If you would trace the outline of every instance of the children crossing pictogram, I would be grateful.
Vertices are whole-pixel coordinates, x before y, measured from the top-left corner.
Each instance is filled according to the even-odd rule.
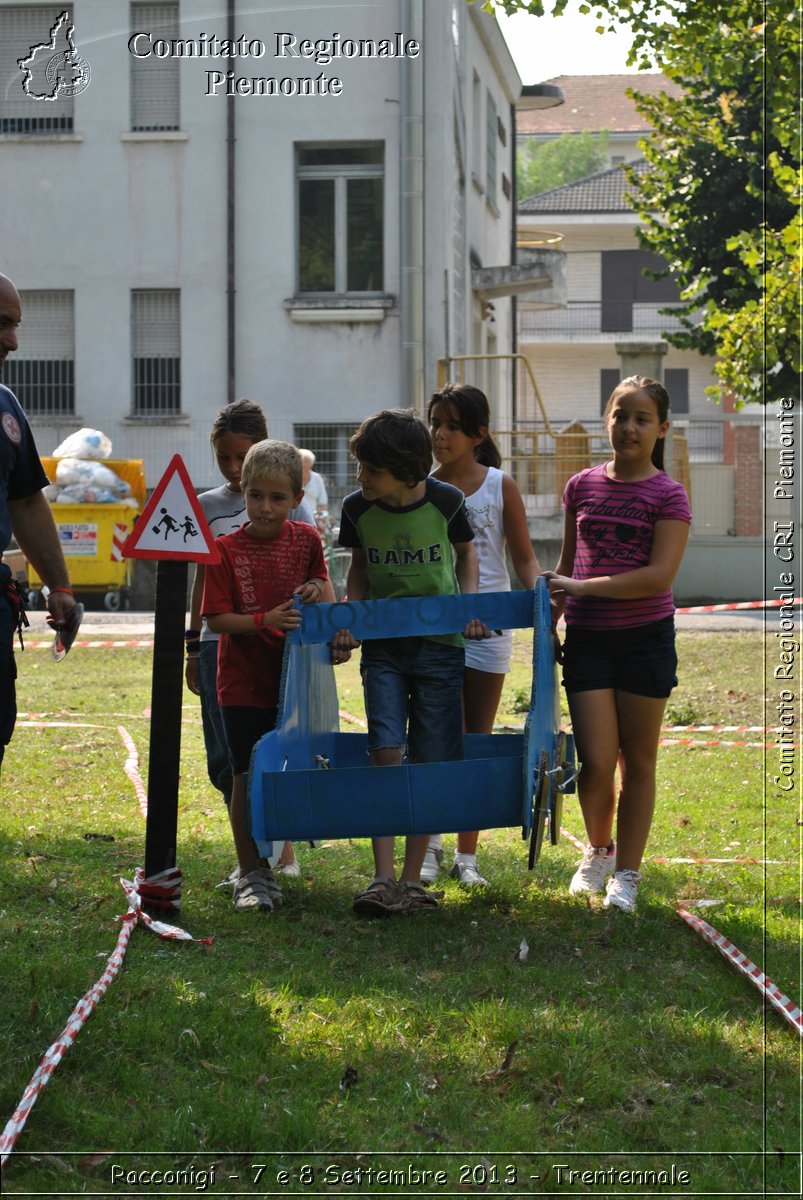
[[[201,562],[205,564],[219,562],[219,554],[182,459],[175,455],[124,545],[122,553],[127,557]]]

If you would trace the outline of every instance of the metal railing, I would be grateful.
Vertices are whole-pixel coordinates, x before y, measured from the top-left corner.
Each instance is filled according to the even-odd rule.
[[[566,308],[541,310],[527,309],[523,303],[518,309],[518,333],[525,340],[547,334],[558,334],[562,335],[635,333],[657,336],[682,330],[683,326],[678,318],[662,311],[672,307],[666,303],[632,303],[624,302],[611,305],[588,301],[570,301]]]

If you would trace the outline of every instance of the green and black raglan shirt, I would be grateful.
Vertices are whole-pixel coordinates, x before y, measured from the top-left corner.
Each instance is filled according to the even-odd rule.
[[[462,491],[429,476],[425,481],[425,495],[421,500],[405,507],[393,507],[378,501],[365,500],[360,489],[343,499],[339,543],[344,547],[361,549],[364,555],[368,579],[368,599],[379,599],[459,594],[451,545],[473,540],[473,532],[469,523]],[[462,635],[438,635],[432,639],[452,645],[463,645]]]

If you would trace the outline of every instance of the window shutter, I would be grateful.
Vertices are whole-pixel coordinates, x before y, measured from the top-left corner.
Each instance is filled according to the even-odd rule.
[[[35,100],[24,88],[24,74],[17,61],[29,55],[33,46],[47,42],[52,29],[65,8],[48,5],[0,7],[0,133],[20,133],[27,134],[69,132],[73,130],[73,97],[60,90],[54,100]],[[41,49],[31,64],[32,74],[28,89],[37,94],[51,89],[45,74],[47,63],[53,54],[68,48],[65,36],[60,32],[55,50]]]
[[[131,130],[136,131],[178,130],[180,117],[179,94],[179,58],[172,56],[162,58],[151,55],[146,58],[130,57],[131,109]],[[131,33],[143,31],[153,35],[155,39],[173,40],[178,37],[179,17],[179,3],[131,3]]]

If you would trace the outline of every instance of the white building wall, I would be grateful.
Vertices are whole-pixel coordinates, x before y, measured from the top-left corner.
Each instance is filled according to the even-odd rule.
[[[174,452],[181,452],[198,488],[218,483],[207,440],[212,419],[226,400],[226,112],[230,103],[236,110],[236,396],[246,395],[265,406],[273,435],[290,438],[296,422],[352,422],[381,407],[403,404],[400,330],[401,258],[400,122],[402,65],[396,60],[338,60],[326,65],[273,57],[273,34],[285,30],[304,37],[390,37],[403,28],[403,0],[379,0],[363,7],[327,0],[273,10],[237,3],[236,33],[266,42],[265,58],[180,60],[181,129],[177,134],[130,134],[129,0],[81,0],[74,13],[77,50],[92,64],[91,84],[75,100],[75,135],[60,138],[0,136],[0,226],[5,232],[2,267],[22,289],[67,288],[75,291],[76,415],[72,421],[34,420],[37,441],[45,454],[73,428],[86,424],[108,432],[117,457],[144,458],[149,485],[154,486]],[[422,57],[411,67],[425,71],[425,394],[434,386],[436,360],[446,354],[444,299],[448,287],[466,287],[463,335],[467,349],[474,349],[468,255],[473,251],[487,266],[510,263],[512,207],[501,191],[501,171],[510,175],[510,105],[521,85],[494,19],[459,0],[425,0]],[[296,290],[296,203],[294,146],[298,141],[381,140],[385,145],[384,291],[393,301],[382,322],[300,325],[286,310]],[[182,416],[158,422],[131,418],[131,288],[180,288]],[[495,216],[467,181],[464,280],[455,269],[455,113],[461,96],[468,148],[472,144],[470,86],[475,68],[495,96],[509,139],[497,147],[500,211]],[[344,83],[339,97],[206,96],[206,71],[223,67],[241,75],[338,75]],[[183,0],[179,37],[226,36],[224,8],[205,13]],[[501,351],[511,348],[510,301],[498,302],[494,333]],[[459,30],[459,64],[454,50],[453,21]]]

